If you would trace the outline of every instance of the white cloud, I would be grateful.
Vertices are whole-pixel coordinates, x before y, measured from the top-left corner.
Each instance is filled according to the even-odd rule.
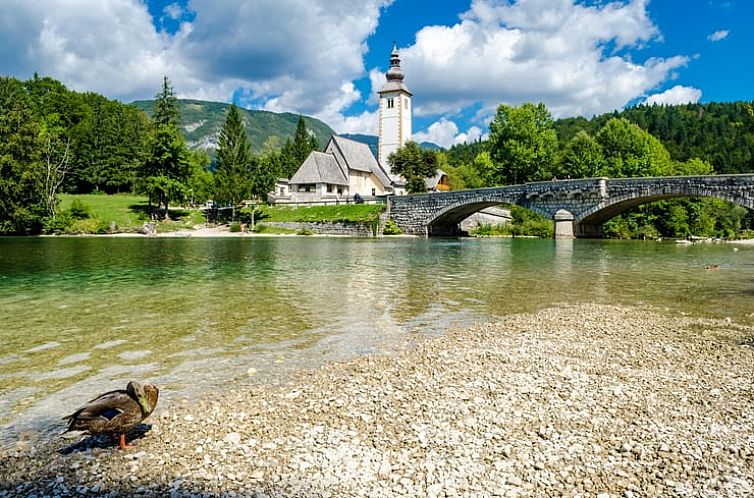
[[[0,58],[3,62],[3,70],[9,74],[23,78],[29,77],[34,71],[59,79],[76,90],[96,91],[126,100],[136,97],[150,96],[158,92],[162,75],[169,74],[175,79],[189,76],[187,72],[170,52],[169,41],[156,31],[146,7],[142,2],[131,0],[114,0],[106,2],[95,0],[30,2],[23,0],[5,0],[0,8],[0,47],[6,47],[7,51],[0,48]],[[174,39],[178,39],[186,33],[179,33]]]
[[[644,102],[645,104],[650,105],[654,104],[663,105],[671,105],[693,103],[698,102],[703,92],[697,88],[677,85],[661,93],[650,95]]]
[[[475,141],[486,136],[479,127],[475,126],[471,126],[465,133],[461,133],[457,135],[454,139],[454,144],[465,143],[470,143]]]
[[[413,134],[412,139],[418,143],[429,142],[448,148],[455,144],[474,141],[482,136],[482,131],[479,127],[475,126],[470,127],[465,133],[459,133],[459,128],[455,122],[443,117],[438,121],[430,125],[427,130]]]
[[[333,102],[338,101],[346,106],[353,102],[344,96],[343,85],[364,76],[363,56],[366,51],[366,40],[376,29],[381,9],[393,0],[257,0],[251,3],[238,0],[219,3],[214,0],[193,0],[189,6],[196,14],[192,31],[180,44],[180,53],[186,56],[190,65],[197,68],[201,74],[213,75],[217,79],[236,79],[242,81],[252,97],[268,109],[282,109],[309,114],[332,113]]]
[[[416,96],[416,115],[450,115],[473,103],[480,102],[485,109],[501,103],[517,104],[527,101],[544,102],[555,116],[589,115],[620,108],[673,76],[673,71],[687,64],[688,57],[651,58],[641,63],[634,62],[629,55],[618,55],[617,50],[641,47],[661,36],[647,13],[647,0],[586,5],[569,0],[523,0],[513,3],[490,0],[474,0],[469,11],[463,14],[459,22],[451,26],[428,26],[417,32],[415,44],[401,50],[407,83]]]
[[[717,42],[722,40],[726,38],[730,34],[730,30],[720,30],[710,34],[707,38],[708,40],[712,42]]]
[[[195,16],[192,22],[184,22],[175,36],[167,34],[156,28],[143,0],[47,0],[41,3],[22,0],[3,0],[0,10],[0,58],[5,73],[22,78],[29,78],[34,71],[57,78],[73,89],[95,91],[127,101],[137,98],[150,98],[159,90],[163,74],[169,76],[179,96],[227,101],[239,87],[249,101],[264,108],[328,116],[335,121],[350,123],[341,113],[361,95],[343,89],[365,75],[363,56],[366,51],[366,39],[375,31],[381,10],[394,0],[225,0],[191,0],[187,6]],[[179,4],[174,3],[164,8],[164,14],[174,19],[182,18],[185,12]]]
[[[182,22],[177,33],[170,35],[155,26],[143,0],[46,0],[42,2],[3,0],[0,4],[0,59],[4,73],[26,79],[35,71],[59,79],[73,89],[94,91],[126,101],[151,97],[159,90],[163,74],[169,76],[179,96],[226,101],[240,88],[243,105],[316,115],[341,132],[376,133],[375,94],[363,95],[352,84],[367,75],[373,91],[383,84],[384,76],[378,68],[364,69],[366,42],[377,26],[382,10],[395,0],[189,0],[186,9],[173,2],[163,9],[165,16],[179,21],[189,10],[193,15],[191,22]],[[545,102],[555,116],[589,115],[619,108],[671,79],[674,71],[688,63],[688,57],[652,58],[636,63],[628,53],[662,37],[647,13],[647,0],[584,3],[573,0],[473,0],[469,9],[451,26],[427,26],[416,33],[416,43],[401,50],[407,84],[414,93],[415,116],[437,116],[437,122],[423,132],[445,146],[478,135],[472,128],[463,133],[447,118],[474,104],[483,116],[489,116],[499,103]],[[373,106],[357,115],[348,114],[358,102]],[[481,118],[473,124],[485,128]]]

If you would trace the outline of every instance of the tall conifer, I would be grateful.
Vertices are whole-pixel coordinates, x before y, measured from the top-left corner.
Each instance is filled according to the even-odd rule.
[[[247,136],[240,112],[235,105],[231,105],[219,137],[219,146],[217,154],[217,167],[215,179],[216,200],[222,204],[230,204],[232,208],[232,218],[235,219],[235,207],[245,199],[251,197],[252,189],[252,181],[250,167],[252,159]]]

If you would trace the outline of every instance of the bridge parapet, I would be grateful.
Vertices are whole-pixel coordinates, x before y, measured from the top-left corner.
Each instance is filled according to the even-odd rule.
[[[572,233],[577,236],[599,236],[602,223],[618,214],[641,204],[658,200],[686,196],[702,196],[719,198],[754,209],[754,174],[674,177],[626,178],[617,179],[599,178],[538,182],[502,187],[394,197],[389,198],[390,216],[405,233],[418,235],[447,234],[457,232],[460,221],[483,208],[503,204],[514,204],[531,209],[553,220],[560,236],[567,236],[570,232],[567,223],[572,223]]]

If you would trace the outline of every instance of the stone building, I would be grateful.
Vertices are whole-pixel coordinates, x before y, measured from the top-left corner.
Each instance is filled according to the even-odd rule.
[[[335,203],[352,201],[357,193],[363,200],[392,193],[392,183],[387,173],[376,160],[368,145],[338,136],[333,136],[323,152],[313,150],[289,181],[279,181],[275,193],[268,198],[273,203]]]
[[[368,145],[338,136],[333,136],[323,152],[313,151],[289,180],[283,179],[279,180],[274,191],[267,196],[270,204],[325,203],[351,202],[357,197],[368,201],[377,197],[392,194],[400,195],[405,194],[405,180],[399,176],[391,174],[386,158],[411,138],[412,122],[411,93],[403,81],[404,77],[397,48],[394,46],[390,59],[390,67],[386,74],[386,82],[379,91],[378,130],[378,158],[375,158]]]

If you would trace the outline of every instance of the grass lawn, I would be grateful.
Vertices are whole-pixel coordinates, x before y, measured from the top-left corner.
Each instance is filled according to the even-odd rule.
[[[60,212],[69,209],[74,200],[78,200],[90,208],[90,216],[108,224],[114,220],[119,229],[140,228],[148,217],[148,206],[146,197],[130,195],[83,195],[61,194]]]
[[[125,194],[109,195],[81,194],[83,195],[61,194],[60,212],[69,210],[74,201],[78,201],[88,208],[89,218],[75,221],[68,233],[98,233],[98,228],[109,226],[111,222],[115,222],[118,231],[130,231],[141,228],[148,219],[148,205],[146,197]],[[347,205],[299,207],[275,206],[263,206],[256,212],[256,222],[342,222],[375,223],[386,207],[383,205],[351,204]],[[204,223],[205,219],[202,211],[195,210],[191,211],[171,208],[170,214],[171,220],[157,222],[157,232],[164,232],[190,228]],[[275,229],[271,227],[259,228],[260,233],[292,233],[283,229]],[[244,214],[244,210],[239,210],[239,215]]]

